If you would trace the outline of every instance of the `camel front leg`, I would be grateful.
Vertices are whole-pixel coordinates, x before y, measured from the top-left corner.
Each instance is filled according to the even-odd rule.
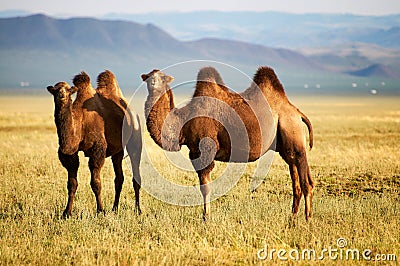
[[[207,220],[208,217],[209,219],[210,213],[210,203],[211,199],[210,197],[211,189],[209,184],[211,181],[211,172],[214,166],[214,160],[210,165],[203,169],[198,171],[197,172],[199,178],[200,184],[200,190],[202,194],[203,200],[203,204],[204,208],[203,213],[203,220]]]
[[[67,205],[62,215],[62,218],[69,218],[72,214],[72,210],[74,198],[78,185],[77,178],[77,174],[79,166],[79,158],[78,153],[71,155],[63,154],[59,149],[58,153],[59,159],[62,165],[67,169],[68,173],[67,190],[68,188],[68,200]]]
[[[217,141],[209,137],[201,139],[197,146],[189,147],[190,151],[189,154],[192,164],[196,171],[198,175],[200,183],[200,188],[203,198],[204,207],[203,218],[205,220],[209,217],[210,213],[210,187],[209,183],[211,183],[211,172],[214,167],[214,160],[218,147]]]
[[[200,182],[200,189],[202,194],[203,200],[203,204],[204,208],[203,213],[203,220],[207,220],[209,218],[210,214],[210,194],[211,190],[209,184],[211,181],[211,174],[212,166],[210,170],[209,168],[209,171],[199,171],[198,174]]]

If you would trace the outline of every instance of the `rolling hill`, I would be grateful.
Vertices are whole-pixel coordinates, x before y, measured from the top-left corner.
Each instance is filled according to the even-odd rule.
[[[393,78],[398,79],[399,77],[399,73],[394,71],[390,68],[387,66],[380,64],[374,64],[372,65],[367,67],[363,69],[352,71],[346,72],[349,74],[355,76],[363,77],[367,77],[374,76],[384,78]]]

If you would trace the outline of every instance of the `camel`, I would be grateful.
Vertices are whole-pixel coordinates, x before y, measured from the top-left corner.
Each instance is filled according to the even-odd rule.
[[[314,184],[307,161],[306,152],[306,136],[303,127],[304,122],[309,130],[309,145],[311,150],[313,143],[313,135],[311,123],[307,117],[288,100],[283,87],[272,68],[268,67],[260,67],[255,74],[251,86],[240,94],[230,91],[224,84],[221,77],[214,67],[206,67],[199,70],[195,91],[191,100],[187,105],[181,108],[175,108],[173,95],[169,84],[175,79],[158,70],[154,70],[147,74],[141,74],[142,80],[147,83],[148,95],[145,105],[146,124],[149,132],[154,141],[163,149],[169,151],[179,151],[182,145],[186,145],[189,149],[189,157],[198,175],[203,199],[203,219],[207,219],[210,214],[210,192],[211,172],[214,166],[214,161],[233,162],[250,162],[258,159],[269,150],[277,151],[289,166],[293,192],[292,218],[297,216],[302,193],[305,199],[305,219],[309,220],[312,213],[312,193]]]
[[[139,168],[142,146],[139,119],[131,114],[126,101],[123,96],[113,73],[107,70],[99,74],[97,81],[98,87],[96,91],[92,86],[89,77],[84,71],[74,77],[72,87],[66,82],[59,82],[52,86],[48,86],[47,90],[53,95],[55,108],[54,117],[57,130],[59,146],[58,153],[59,160],[68,172],[68,180],[67,184],[68,194],[68,201],[62,217],[67,218],[71,216],[73,203],[78,184],[77,173],[79,166],[79,159],[78,152],[83,151],[86,157],[89,157],[89,165],[91,176],[91,187],[96,199],[97,213],[105,213],[101,198],[101,185],[100,172],[106,157],[111,157],[115,175],[115,197],[112,210],[117,212],[124,178],[122,166],[125,146],[130,157],[133,173],[133,185],[135,193],[135,203],[136,211],[140,214],[139,195],[141,178]],[[72,101],[72,95],[77,92],[76,100]],[[123,122],[129,128],[123,132]]]

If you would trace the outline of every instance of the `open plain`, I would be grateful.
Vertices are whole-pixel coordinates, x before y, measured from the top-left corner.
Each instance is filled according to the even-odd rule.
[[[202,219],[202,206],[190,207],[173,206],[154,198],[142,190],[141,197],[142,215],[136,215],[134,195],[128,163],[124,163],[125,181],[121,195],[119,213],[111,212],[114,194],[114,177],[111,160],[107,159],[102,171],[103,197],[107,215],[96,215],[94,196],[90,187],[90,175],[85,158],[80,154],[81,165],[78,175],[79,184],[71,219],[60,219],[67,200],[67,174],[57,158],[58,141],[53,118],[53,100],[49,94],[34,95],[0,95],[0,265],[145,265],[222,265],[240,264],[248,265],[296,259],[305,264],[321,261],[329,264],[358,263],[370,264],[362,252],[370,250],[368,258],[396,264],[400,261],[400,98],[375,95],[353,96],[288,96],[290,100],[310,118],[314,129],[314,148],[308,152],[308,159],[315,182],[313,216],[310,222],[304,220],[304,198],[301,202],[299,215],[294,223],[290,222],[292,193],[289,172],[283,160],[277,155],[264,183],[252,194],[249,189],[250,175],[254,163],[250,165],[235,187],[225,195],[211,203],[211,218],[204,223]],[[182,173],[170,165],[148,134],[144,134],[146,149],[150,155],[157,156],[157,167],[171,180],[179,184],[198,185],[196,173]],[[360,250],[360,256],[345,258],[349,250]],[[216,173],[226,166],[221,163],[217,163]],[[302,255],[304,250],[314,250],[315,254]],[[328,252],[329,248],[337,250],[336,257]],[[140,103],[134,109],[144,108]],[[147,179],[144,170],[141,178]]]

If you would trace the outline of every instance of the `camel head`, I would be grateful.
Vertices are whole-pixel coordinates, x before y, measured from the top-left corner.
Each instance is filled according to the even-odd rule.
[[[52,86],[48,86],[47,89],[53,96],[54,97],[54,101],[57,106],[63,106],[67,104],[72,103],[72,95],[78,90],[76,86],[70,87],[69,83],[63,82],[59,82]]]
[[[154,70],[147,74],[142,74],[141,76],[142,80],[146,82],[147,84],[148,93],[151,95],[160,95],[164,93],[169,90],[169,86],[168,84],[172,82],[174,78],[175,77],[169,76],[160,71],[155,69],[156,70]]]

